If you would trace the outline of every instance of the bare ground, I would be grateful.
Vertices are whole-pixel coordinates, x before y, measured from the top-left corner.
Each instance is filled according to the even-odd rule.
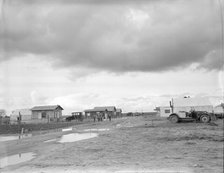
[[[66,172],[166,172],[219,173],[223,173],[223,121],[219,120],[214,123],[209,124],[193,123],[185,123],[173,124],[164,119],[154,119],[147,117],[129,117],[131,118],[113,119],[111,123],[107,121],[98,123],[98,122],[75,126],[74,131],[62,132],[57,131],[49,133],[36,135],[30,138],[25,138],[19,141],[13,141],[1,143],[0,148],[0,158],[10,155],[27,152],[33,152],[37,154],[33,160],[1,169],[0,172]],[[60,138],[64,134],[80,132],[78,133],[84,133],[83,129],[95,129],[98,128],[109,128],[109,131],[99,131],[99,137],[70,143],[59,143],[55,141],[48,143],[43,142],[50,139]]]

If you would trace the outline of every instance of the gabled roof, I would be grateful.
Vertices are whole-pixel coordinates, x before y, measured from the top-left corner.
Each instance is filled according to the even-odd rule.
[[[51,110],[56,110],[58,108],[62,110],[64,109],[59,105],[48,105],[46,106],[36,106],[31,109],[33,111],[41,111],[44,110],[42,111]]]
[[[84,110],[84,112],[95,112],[95,110],[93,109],[88,109]]]
[[[179,98],[173,99],[173,100],[174,107],[186,107],[193,106],[191,107],[196,106],[212,106],[212,105],[208,98],[198,97],[200,98]]]
[[[116,111],[116,107],[114,106],[107,106],[103,107],[94,107],[94,110],[99,111],[107,111],[105,110],[110,111]]]
[[[94,109],[88,109],[83,112],[97,112],[106,111],[106,110],[110,112],[110,111],[113,112],[111,111],[116,111],[116,107],[114,106],[107,106],[103,107],[94,107]]]

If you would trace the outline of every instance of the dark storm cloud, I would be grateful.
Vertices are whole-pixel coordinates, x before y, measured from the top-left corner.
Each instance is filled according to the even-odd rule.
[[[109,4],[111,5],[115,4],[114,5],[120,4],[118,5],[124,4],[124,5],[128,4],[132,4],[147,3],[151,1],[161,1],[159,0],[137,0],[139,1],[133,0],[65,0],[46,0],[21,0],[18,2],[16,2],[12,0],[8,0],[9,3],[16,4],[22,4],[20,3],[27,4],[41,4],[39,3],[46,4],[53,4],[57,3],[66,4],[76,4],[99,5]],[[172,1],[176,1],[174,0],[169,0]],[[7,0],[2,0],[5,1]]]
[[[194,63],[198,63],[200,68],[213,69],[218,69],[222,66],[220,54],[221,44],[220,16],[218,12],[218,4],[211,1],[198,0],[196,1],[150,1],[150,3],[142,0],[140,4],[132,3],[136,1],[130,1],[126,0],[121,3],[117,1],[105,1],[97,0],[95,4],[104,4],[104,6],[96,5],[93,6],[92,0],[78,1],[80,0],[70,1],[49,1],[49,4],[42,1],[24,1],[20,2],[10,1],[5,1],[4,10],[4,17],[2,21],[3,26],[0,33],[0,56],[1,60],[27,54],[41,55],[48,58],[53,62],[55,66],[64,67],[85,67],[116,72],[139,71],[163,71],[182,67],[186,67]],[[109,3],[116,4],[110,7]]]

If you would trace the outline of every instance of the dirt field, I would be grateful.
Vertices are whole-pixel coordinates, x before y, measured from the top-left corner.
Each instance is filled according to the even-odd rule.
[[[186,123],[172,124],[166,120],[156,119],[152,122],[152,118],[140,117],[130,117],[128,118],[113,119],[110,123],[109,121],[92,123],[81,125],[76,125],[72,131],[54,132],[43,134],[36,134],[29,138],[25,138],[19,141],[17,140],[0,143],[0,158],[10,155],[29,152],[34,152],[37,156],[32,160],[15,165],[6,167],[0,170],[0,172],[38,172],[42,173],[47,172],[168,172],[205,173],[223,173],[223,120],[219,120],[212,124],[190,123]],[[93,132],[99,134],[98,137],[70,143],[59,143],[58,140],[63,134],[76,133],[87,133],[88,129],[106,129],[111,130]],[[45,143],[44,141],[52,139],[52,141]]]

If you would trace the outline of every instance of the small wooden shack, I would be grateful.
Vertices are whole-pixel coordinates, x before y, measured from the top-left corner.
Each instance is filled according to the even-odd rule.
[[[49,105],[47,106],[36,106],[31,109],[32,113],[32,120],[39,122],[37,121],[42,122],[59,121],[62,116],[62,112],[63,108],[59,105]]]

